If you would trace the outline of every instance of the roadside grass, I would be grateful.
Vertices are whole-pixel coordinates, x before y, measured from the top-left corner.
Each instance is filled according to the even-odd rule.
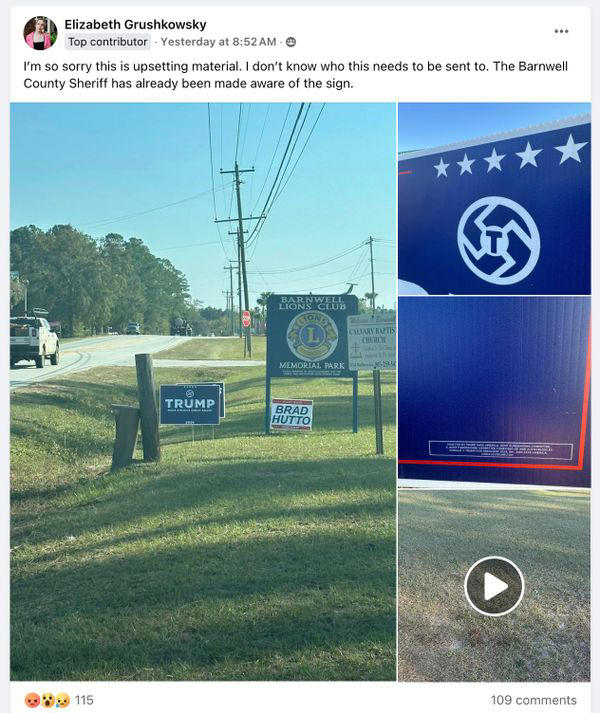
[[[153,358],[162,359],[217,360],[244,360],[244,340],[239,338],[199,338],[189,339],[173,347],[155,354]],[[252,360],[262,361],[266,359],[266,341],[264,336],[252,336]]]
[[[264,369],[156,369],[157,383],[226,379],[227,417],[218,428],[196,429],[194,443],[189,428],[164,427],[161,464],[137,464],[115,473],[109,473],[114,428],[109,404],[136,402],[135,370],[123,366],[91,370],[12,393],[12,676],[14,680],[385,680],[395,679],[395,405],[393,373],[383,375],[386,457],[375,457],[370,377],[360,378],[361,431],[351,434],[351,383],[347,380],[277,380],[274,385],[274,396],[315,396],[315,430],[309,434],[263,435]]]
[[[590,673],[590,610],[589,495],[574,491],[512,491],[412,492],[400,490],[399,495],[399,528],[398,673],[400,681],[588,681]],[[473,562],[490,555],[500,555],[513,560],[522,570],[525,581],[525,594],[520,606],[511,614],[496,618],[479,615],[468,605],[463,592],[464,576]]]

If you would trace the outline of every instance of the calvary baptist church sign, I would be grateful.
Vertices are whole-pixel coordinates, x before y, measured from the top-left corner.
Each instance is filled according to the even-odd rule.
[[[590,154],[590,119],[586,116],[462,143],[401,155],[398,165],[398,267],[400,280],[417,285],[430,294],[588,294],[590,289]]]

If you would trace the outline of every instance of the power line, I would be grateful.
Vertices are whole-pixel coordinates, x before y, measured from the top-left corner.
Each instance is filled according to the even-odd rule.
[[[208,119],[209,145],[210,159],[211,181],[213,202],[214,216],[216,222],[217,216],[216,195],[215,191],[214,172],[212,136],[210,103],[207,103]],[[221,235],[219,224],[217,222],[217,230],[219,238],[225,257],[228,259],[228,254]]]
[[[235,149],[234,164],[238,159],[238,151],[239,145],[240,131],[242,111],[242,104],[240,101],[239,108],[237,125],[236,140]]]
[[[267,208],[270,199],[274,191],[289,150],[291,144],[295,134],[298,123],[304,110],[305,103],[303,102],[300,106],[285,149],[282,157],[274,180],[261,213],[266,218],[268,213]],[[255,226],[246,244],[250,245],[253,237],[257,231],[261,222],[260,220]]]
[[[307,136],[303,146],[297,158],[290,171],[284,184],[280,186],[267,211],[263,210],[263,212],[267,217],[275,202],[287,185],[312,135],[326,104],[324,102]],[[250,245],[252,241],[256,242],[265,223],[264,219],[262,223],[257,223],[253,232],[248,240],[248,245]],[[251,256],[252,258],[256,249],[256,244]],[[298,135],[298,139],[302,129],[302,126]],[[305,117],[306,120],[307,113]]]
[[[116,217],[103,219],[81,224],[81,227],[101,227],[116,222],[147,214],[167,208],[182,204],[202,197],[211,193],[212,189],[207,190],[173,202],[153,207],[152,208]],[[228,183],[225,187],[226,188],[230,187]]]
[[[301,271],[318,267],[341,258],[363,247],[365,243],[361,241],[360,243],[340,253],[311,264],[298,267],[291,267],[267,271],[263,269],[262,273],[266,275],[282,274]],[[252,275],[252,272],[248,273]]]
[[[265,130],[270,110],[271,105],[270,102],[267,106],[263,122],[252,165],[255,166],[257,161]],[[253,191],[254,179],[255,175],[253,172],[251,176],[249,188],[249,203],[252,204]]]
[[[283,285],[292,284],[296,282],[304,281],[313,277],[317,279],[345,272],[349,269],[350,265],[347,265],[342,268],[336,269],[336,270],[307,277],[302,277],[294,279],[282,281],[277,281],[271,284],[271,286],[276,287],[279,285]],[[264,278],[263,274],[256,268],[256,272]]]
[[[284,119],[276,144],[264,181],[251,213],[254,214],[259,203],[263,193],[275,159],[287,121],[289,114],[292,106],[291,102],[288,106]]]
[[[186,248],[193,247],[203,246],[217,244],[220,242],[218,241],[211,241],[207,242],[203,242],[187,244],[184,245],[172,246],[164,248],[159,248],[155,251],[167,251]]]
[[[265,117],[263,122],[261,131],[254,158],[253,165],[255,165],[257,160],[259,151],[262,141],[266,125],[270,110],[271,104],[269,103],[266,110]]]
[[[247,104],[246,120],[245,125],[242,141],[240,149],[240,163],[243,157],[247,134],[249,125],[250,115],[252,108],[252,104]]]
[[[366,245],[360,253],[357,261],[352,271],[347,279],[348,282],[352,281],[355,277],[361,264],[362,264],[366,255],[367,248]]]
[[[276,202],[275,201],[283,191],[287,185],[299,161],[302,156],[318,122],[323,111],[325,107],[325,103],[323,103],[319,112],[307,136],[304,144],[290,172],[289,173],[285,183],[278,191],[272,203]]]

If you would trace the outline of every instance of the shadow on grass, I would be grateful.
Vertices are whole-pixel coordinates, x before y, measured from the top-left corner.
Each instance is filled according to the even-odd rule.
[[[108,478],[82,507],[65,508],[30,526],[22,520],[22,539],[28,546],[53,539],[52,553],[34,557],[17,575],[13,567],[13,677],[18,680],[108,678],[168,678],[176,667],[185,677],[239,678],[247,668],[252,678],[394,679],[395,603],[395,500],[393,467],[371,473],[360,458],[337,461],[280,462],[269,464],[280,471],[276,477],[262,474],[249,464],[208,465],[207,473],[177,468],[171,475],[158,475],[153,468],[131,468]],[[67,540],[68,535],[83,536],[104,529],[99,541],[81,545]],[[279,673],[267,661],[283,656],[287,662]],[[325,653],[332,663],[326,668],[316,660]],[[355,661],[343,651],[360,650]]]
[[[222,523],[240,521],[247,517],[253,519],[255,511],[267,515],[263,505],[271,498],[291,498],[289,512],[301,516],[302,510],[293,504],[293,498],[318,498],[327,495],[345,498],[348,493],[358,489],[385,500],[390,513],[394,510],[395,502],[393,462],[374,459],[349,458],[295,461],[247,461],[238,457],[229,461],[215,460],[192,467],[169,465],[167,473],[161,473],[160,465],[141,465],[104,475],[82,485],[83,493],[76,503],[66,508],[55,497],[48,505],[48,515],[31,526],[29,512],[12,516],[13,529],[19,533],[13,543],[36,544],[106,528],[119,528],[141,517],[150,518],[157,515],[166,518],[223,504],[228,513],[219,519]],[[362,505],[362,511],[350,501],[347,514],[367,515],[370,507],[379,509],[379,503]],[[32,506],[45,498],[42,490],[31,492]],[[61,494],[76,492],[73,485],[61,488]],[[53,515],[54,507],[60,508],[60,518]],[[55,495],[57,490],[49,490],[45,496]],[[344,505],[335,509],[342,514]]]
[[[30,454],[41,451],[53,453],[55,462],[69,464],[104,457],[109,461],[114,440],[114,420],[110,407],[111,403],[137,404],[137,394],[134,369],[119,368],[113,378],[120,381],[85,381],[77,379],[59,379],[48,385],[37,386],[35,391],[24,390],[14,394],[11,415],[11,435],[24,441]],[[264,376],[260,373],[250,378],[226,371],[200,370],[196,375],[198,380],[226,380],[227,416],[215,430],[215,437],[222,439],[264,435],[264,400],[263,396]],[[315,436],[337,431],[348,432],[352,429],[351,383],[344,379],[348,388],[345,394],[315,395]],[[361,393],[359,397],[359,429],[373,428],[373,398],[365,392],[370,377],[361,374]],[[191,427],[162,427],[162,437],[165,444],[192,442]],[[313,388],[339,388],[337,384],[291,379],[285,384],[294,396],[300,388],[306,395]],[[390,392],[383,394],[383,421],[385,426],[392,427],[395,423],[396,400]],[[181,370],[157,369],[157,385],[182,380]],[[194,431],[200,440],[212,438],[212,430],[198,428]],[[392,376],[386,372],[384,380],[388,388],[393,386]],[[20,499],[28,495],[17,488],[14,498]],[[131,383],[122,383],[123,375],[127,376]],[[284,391],[283,384],[277,384],[280,392]],[[227,379],[232,374],[238,378]]]

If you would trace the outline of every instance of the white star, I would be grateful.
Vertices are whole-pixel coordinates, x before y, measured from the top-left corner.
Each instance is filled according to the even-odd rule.
[[[438,173],[437,172],[437,177],[440,177],[442,175],[447,177],[446,169],[447,169],[450,164],[448,163],[444,163],[442,157],[440,157],[440,161],[439,164],[434,166]]]
[[[575,143],[571,133],[565,145],[554,147],[554,148],[562,153],[561,159],[559,165],[568,159],[571,158],[579,162],[581,162],[578,151],[588,143],[588,142]]]
[[[471,165],[476,161],[473,159],[469,160],[467,155],[465,152],[463,160],[457,163],[461,168],[460,176],[465,172],[472,174]]]
[[[494,167],[501,171],[502,170],[500,164],[501,160],[506,156],[504,155],[497,155],[496,150],[494,146],[492,153],[489,157],[484,157],[484,160],[488,162],[488,171],[489,173]]]
[[[515,152],[517,156],[521,158],[520,168],[523,168],[525,165],[530,164],[537,167],[536,158],[535,158],[543,149],[532,149],[529,142],[527,142],[527,145],[524,151],[520,152]]]

